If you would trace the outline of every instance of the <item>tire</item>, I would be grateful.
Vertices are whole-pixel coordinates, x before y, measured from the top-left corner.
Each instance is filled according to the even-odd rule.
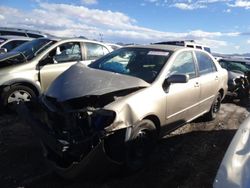
[[[130,172],[134,172],[139,170],[143,168],[145,165],[147,161],[155,146],[157,139],[157,133],[155,124],[150,120],[145,119],[145,120],[140,121],[138,125],[133,128],[131,134],[130,138],[126,145],[126,162],[125,160],[126,169]]]
[[[214,101],[213,102],[209,112],[208,111],[205,115],[205,119],[208,121],[214,120],[216,117],[218,112],[219,112],[221,105],[221,95],[222,94],[218,93]]]
[[[4,92],[3,93],[1,97],[2,98],[2,102],[4,107],[9,106],[12,104],[16,103],[17,104],[22,101],[23,102],[27,102],[31,100],[31,99],[36,97],[36,95],[34,91],[30,88],[26,86],[20,85],[14,85],[10,87],[10,89]]]

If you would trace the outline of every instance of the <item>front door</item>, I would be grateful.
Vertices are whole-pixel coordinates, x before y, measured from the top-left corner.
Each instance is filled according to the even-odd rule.
[[[174,126],[178,126],[193,118],[199,114],[199,107],[200,87],[199,78],[197,74],[195,63],[192,51],[187,51],[179,53],[173,63],[168,74],[168,75],[179,74],[185,74],[189,76],[189,81],[186,83],[175,83],[170,85],[166,94],[166,124]]]
[[[52,82],[52,81],[71,66],[77,62],[83,60],[80,43],[78,42],[68,42],[58,46],[49,52],[46,58],[43,59],[40,63],[40,80],[42,89],[44,92],[47,88]]]

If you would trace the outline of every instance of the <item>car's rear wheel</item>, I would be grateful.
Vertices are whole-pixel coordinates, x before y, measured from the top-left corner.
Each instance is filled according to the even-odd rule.
[[[31,100],[32,98],[36,97],[36,95],[34,91],[30,88],[26,86],[20,85],[13,85],[15,86],[11,86],[10,89],[4,92],[3,91],[2,98],[3,104],[4,106],[8,106],[13,104],[15,103],[17,104],[21,102],[27,102]]]
[[[215,99],[216,100],[214,100],[209,112],[205,114],[205,116],[206,120],[210,121],[215,119],[217,115],[218,111],[219,112],[221,105],[221,95],[222,94],[218,93]]]
[[[148,158],[152,152],[155,146],[157,138],[157,133],[156,128],[154,124],[151,120],[147,120],[145,119],[140,122],[137,126],[133,127],[130,139],[127,143],[126,160],[126,166],[129,171],[136,171],[144,167],[146,163]]]

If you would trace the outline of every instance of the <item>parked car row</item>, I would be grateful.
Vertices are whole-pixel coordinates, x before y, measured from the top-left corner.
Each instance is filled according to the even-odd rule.
[[[227,95],[231,97],[235,97],[240,99],[244,101],[244,100],[249,98],[250,80],[250,61],[242,59],[230,58],[220,58],[218,60],[221,66],[227,70],[228,72],[228,91]]]
[[[235,93],[240,97],[249,85],[249,63],[225,59],[215,60],[209,47],[190,41],[175,41],[161,42],[149,45],[134,45],[123,47],[112,44],[107,44],[82,38],[62,39],[53,37],[33,31],[0,28],[0,35],[9,34],[13,32],[25,33],[26,37],[19,37],[1,36],[0,45],[4,54],[0,54],[0,97],[1,105],[20,104],[15,106],[18,113],[28,124],[39,138],[47,160],[58,174],[67,178],[73,178],[82,173],[96,173],[92,165],[98,165],[98,168],[124,165],[129,171],[134,171],[143,167],[155,145],[157,139],[187,123],[203,115],[207,120],[213,120],[220,109],[221,102],[226,95],[228,90]],[[43,38],[31,39],[31,34],[43,35]],[[25,43],[19,45],[18,41],[26,40]],[[7,48],[8,43],[13,48]]]
[[[60,74],[72,65],[77,62],[88,64],[92,61],[112,51],[110,47],[101,43],[84,39],[63,39],[63,40],[55,38],[39,38],[23,44],[8,53],[4,54],[0,56],[0,78],[1,100],[3,106],[13,102],[26,101],[30,101],[31,98],[39,95],[46,90],[50,83]]]

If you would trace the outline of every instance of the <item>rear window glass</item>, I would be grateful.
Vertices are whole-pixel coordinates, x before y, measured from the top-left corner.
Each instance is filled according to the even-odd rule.
[[[214,72],[216,71],[216,67],[212,59],[206,54],[205,53],[196,51],[195,53],[197,58],[199,70],[200,75],[203,75]]]
[[[42,35],[30,33],[27,33],[29,37],[33,38],[37,38],[44,37]]]
[[[211,53],[211,49],[207,47],[204,47],[204,50],[210,53]]]

